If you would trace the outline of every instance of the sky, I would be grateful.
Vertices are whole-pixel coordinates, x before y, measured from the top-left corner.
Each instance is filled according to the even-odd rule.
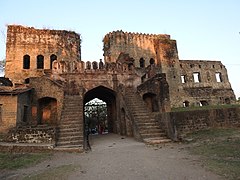
[[[82,42],[81,46],[82,58],[83,61],[103,59],[103,45],[102,40],[104,35],[115,30],[122,30],[128,32],[134,32],[154,34],[170,34],[171,38],[177,40],[177,46],[180,59],[193,60],[219,60],[225,65],[228,71],[228,76],[237,98],[240,97],[240,57],[240,0],[203,0],[199,1],[187,0],[125,0],[118,1],[108,0],[43,0],[0,0],[0,60],[5,59],[6,43],[6,32],[8,24],[16,24],[38,28],[46,28],[60,30],[70,30],[81,34]]]

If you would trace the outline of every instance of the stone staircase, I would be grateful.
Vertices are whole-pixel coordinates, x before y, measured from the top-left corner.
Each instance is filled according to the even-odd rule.
[[[59,125],[58,128],[57,137],[57,141],[56,146],[62,148],[83,148],[83,122],[81,122],[82,113],[83,109],[79,95],[65,95],[63,104],[63,108],[61,116],[61,120]]]
[[[166,134],[160,127],[158,123],[151,115],[146,106],[146,105],[139,95],[135,92],[133,88],[126,88],[125,99],[128,107],[132,116],[134,123],[135,124],[139,134],[142,139],[141,140],[147,144],[157,144],[169,142],[172,141],[168,138],[167,138]]]

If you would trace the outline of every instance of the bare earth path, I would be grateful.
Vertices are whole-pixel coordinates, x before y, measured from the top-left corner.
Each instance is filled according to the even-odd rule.
[[[200,164],[196,157],[190,155],[184,150],[182,145],[171,143],[164,145],[159,148],[153,147],[149,147],[142,143],[138,142],[131,138],[127,138],[114,134],[109,134],[107,135],[103,135],[92,137],[92,151],[88,153],[84,153],[80,154],[76,153],[67,153],[63,152],[55,153],[53,157],[33,167],[19,170],[13,173],[5,179],[20,179],[27,176],[31,179],[37,174],[42,174],[42,179],[71,179],[92,180],[96,179],[103,180],[128,180],[188,180],[190,179],[195,180],[210,179],[212,180],[221,179],[220,177],[204,169]],[[63,165],[67,165],[62,170],[51,173],[51,169],[56,169],[58,167],[63,167]],[[70,171],[65,168],[68,166],[74,167]]]

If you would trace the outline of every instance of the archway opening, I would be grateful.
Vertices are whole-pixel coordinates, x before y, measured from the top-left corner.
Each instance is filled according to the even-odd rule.
[[[50,57],[50,69],[52,69],[53,65],[53,61],[57,60],[57,56],[54,54],[53,53]]]
[[[54,98],[49,97],[45,97],[38,100],[39,107],[38,114],[38,123],[41,124],[45,124],[56,125],[57,123],[57,100]]]
[[[99,86],[87,92],[84,97],[84,119],[85,131],[85,135],[87,130],[90,134],[97,130],[97,134],[110,133],[118,133],[119,131],[119,126],[117,122],[116,101],[115,92],[108,88],[101,86]]]
[[[152,112],[157,112],[159,111],[159,107],[156,94],[151,93],[147,93],[143,95],[143,99],[147,105],[147,106],[151,113]]]
[[[84,108],[84,112],[85,122],[88,129],[89,134],[104,134],[108,133],[108,129],[107,114],[107,103],[97,98],[95,98],[85,104]]]

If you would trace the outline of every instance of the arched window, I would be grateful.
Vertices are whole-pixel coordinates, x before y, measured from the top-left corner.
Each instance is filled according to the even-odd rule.
[[[44,56],[42,55],[38,55],[37,58],[37,69],[43,69],[44,67]]]
[[[23,58],[23,69],[30,69],[30,56],[28,55],[24,55]]]
[[[142,58],[140,58],[139,63],[140,63],[140,67],[143,68],[145,67],[145,60]]]
[[[152,57],[149,62],[150,62],[150,66],[151,65],[155,63],[155,61]]]
[[[50,57],[50,69],[52,69],[52,64],[54,60],[57,60],[57,56],[54,54],[53,53]]]

